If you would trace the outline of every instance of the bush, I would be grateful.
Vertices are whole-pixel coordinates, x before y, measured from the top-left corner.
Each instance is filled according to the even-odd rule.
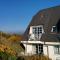
[[[14,56],[5,52],[0,51],[0,60],[16,60],[16,56]]]

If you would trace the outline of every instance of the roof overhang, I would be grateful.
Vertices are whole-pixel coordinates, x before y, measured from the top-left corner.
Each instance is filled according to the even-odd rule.
[[[28,44],[26,43],[31,43],[35,44],[39,43],[44,44],[44,42],[38,41],[21,41],[21,43]]]
[[[21,43],[26,44],[39,44],[50,45],[60,45],[60,42],[49,42],[37,41],[21,41]]]

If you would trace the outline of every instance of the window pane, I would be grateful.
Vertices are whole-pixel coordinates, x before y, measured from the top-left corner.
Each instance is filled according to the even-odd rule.
[[[53,27],[53,32],[56,32],[56,27]]]
[[[36,53],[38,54],[42,54],[43,52],[43,45],[39,44],[37,44],[36,47]]]
[[[52,28],[51,32],[57,32],[57,27],[56,26],[52,26]]]
[[[37,27],[36,25],[34,28],[33,26],[33,34],[34,34],[36,38],[40,39],[40,37],[42,33],[42,27],[40,26]]]
[[[36,52],[38,55],[38,45],[36,45]]]
[[[39,34],[42,33],[42,27],[38,27],[38,32]]]
[[[37,34],[37,28],[35,26],[33,29],[33,33],[36,34]]]

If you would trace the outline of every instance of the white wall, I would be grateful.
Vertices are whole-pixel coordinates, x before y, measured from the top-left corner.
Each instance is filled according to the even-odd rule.
[[[32,53],[35,54],[36,54],[36,45],[32,45]]]
[[[25,53],[31,55],[32,54],[36,54],[36,49],[35,45],[29,44],[27,44],[25,49]]]
[[[26,48],[26,52],[28,53],[32,53],[32,45],[27,45]]]
[[[24,44],[23,42],[23,44],[25,48],[24,56],[25,55],[29,55],[36,54],[36,50],[35,52],[36,49],[34,45],[30,44]]]
[[[59,54],[55,54],[54,51],[54,46],[52,45],[51,47],[49,44],[47,48],[47,45],[44,45],[43,48],[44,55],[46,55],[53,60],[57,60],[55,59],[59,60],[58,59],[60,60],[60,55]],[[48,50],[47,51],[47,49],[48,49]],[[48,52],[49,52],[49,53],[48,54]]]
[[[43,45],[43,51],[44,55],[48,55],[47,50],[47,46],[45,45]]]
[[[52,60],[55,60],[54,54],[54,50],[53,46],[48,46],[49,58],[52,58]]]
[[[51,44],[47,45],[49,44],[45,45],[43,45],[43,51],[44,55],[45,55],[52,59],[53,60],[57,60],[55,59],[59,60],[58,59],[60,60],[60,54],[55,54],[54,51],[54,45],[49,45]],[[29,55],[33,54],[36,54],[36,48],[34,44],[33,46],[33,43],[28,44],[30,43],[26,44],[24,44],[25,48],[25,53],[27,54],[31,54]],[[48,49],[48,50],[47,51],[47,49]]]
[[[32,25],[30,28],[29,34],[32,34]]]

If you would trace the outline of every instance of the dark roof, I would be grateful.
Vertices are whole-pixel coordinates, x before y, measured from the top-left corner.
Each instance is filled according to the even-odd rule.
[[[60,34],[43,34],[40,40],[40,41],[49,42],[60,42]]]
[[[52,26],[55,25],[56,25],[60,18],[60,6],[56,6],[54,7],[53,7],[41,10],[34,16],[33,17],[25,32],[24,34],[24,38],[25,37],[27,41],[28,37],[27,39],[29,32],[30,26],[32,26],[43,25],[43,26],[45,33],[50,33],[51,31]]]

